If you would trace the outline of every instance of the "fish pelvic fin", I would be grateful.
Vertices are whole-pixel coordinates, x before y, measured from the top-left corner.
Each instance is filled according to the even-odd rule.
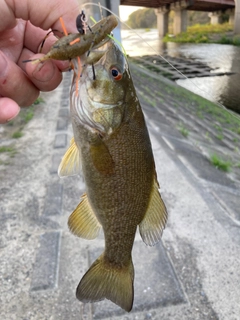
[[[102,227],[94,213],[88,200],[88,198],[86,194],[82,195],[82,200],[70,216],[68,220],[68,225],[70,230],[73,234],[77,236],[88,240],[95,239],[98,235]]]
[[[123,268],[114,266],[105,261],[103,253],[91,266],[85,275],[84,275],[79,284],[76,291],[76,295],[79,300],[83,302],[94,302],[102,300],[105,298],[110,300],[119,306],[126,311],[130,312],[132,308],[134,295],[133,281],[134,279],[134,269],[133,265],[132,260],[129,261],[129,265]]]
[[[59,177],[70,176],[80,174],[81,170],[80,152],[75,142],[74,138],[72,138],[70,144],[70,146],[63,157],[60,164],[58,169],[58,173]]]
[[[164,203],[159,192],[159,186],[156,178],[155,177],[152,190],[148,207],[145,215],[142,221],[139,225],[139,229],[142,239],[146,245],[152,246],[159,242],[161,238],[163,230],[165,227],[167,220],[167,216],[168,216],[166,208]]]

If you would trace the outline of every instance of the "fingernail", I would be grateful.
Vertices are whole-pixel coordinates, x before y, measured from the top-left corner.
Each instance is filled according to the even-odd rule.
[[[19,106],[17,111],[16,111],[15,115],[8,119],[7,118],[7,122],[9,122],[15,118],[16,116],[17,118],[17,114],[18,115],[20,111],[20,107]]]
[[[51,61],[45,61],[47,62],[39,63],[36,68],[33,72],[32,74],[35,79],[42,82],[50,81],[54,75],[55,67],[54,63]]]
[[[0,50],[0,78],[5,78],[7,74],[7,68],[8,64],[7,60],[2,52]]]

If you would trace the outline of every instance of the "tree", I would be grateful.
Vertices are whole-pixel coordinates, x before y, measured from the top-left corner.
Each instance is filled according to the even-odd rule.
[[[136,11],[133,12],[129,17],[127,22],[130,27],[134,29],[137,28],[156,28],[157,23],[157,19],[154,9],[147,8],[145,9],[140,9]]]

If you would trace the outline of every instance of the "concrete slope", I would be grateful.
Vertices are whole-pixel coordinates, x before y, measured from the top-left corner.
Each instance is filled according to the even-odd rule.
[[[162,242],[154,247],[146,247],[137,233],[133,251],[133,258],[135,269],[135,297],[133,311],[128,314],[110,302],[104,301],[93,304],[81,304],[75,297],[76,286],[92,261],[102,252],[104,244],[103,235],[92,241],[83,240],[71,235],[67,227],[67,218],[77,205],[84,190],[84,183],[80,177],[71,177],[60,180],[57,175],[57,167],[72,136],[69,114],[69,96],[70,74],[66,75],[62,85],[52,93],[43,95],[46,103],[37,110],[35,116],[25,129],[24,136],[16,142],[17,153],[13,158],[9,158],[9,165],[1,165],[0,176],[0,219],[1,223],[0,240],[0,318],[8,320],[90,319],[119,320],[173,319],[177,320],[198,319],[240,319],[240,277],[239,168],[234,166],[229,174],[215,168],[209,161],[210,150],[230,155],[235,163],[239,163],[239,154],[234,145],[237,136],[223,125],[224,138],[220,140],[214,137],[214,128],[205,139],[207,122],[212,123],[208,113],[202,112],[203,119],[198,119],[185,105],[194,103],[195,110],[204,100],[196,100],[193,94],[186,95],[185,91],[132,65],[132,71],[149,128],[162,195],[168,208],[169,220],[163,236]],[[187,137],[183,135],[179,123],[188,131]],[[2,140],[1,145],[12,142]]]

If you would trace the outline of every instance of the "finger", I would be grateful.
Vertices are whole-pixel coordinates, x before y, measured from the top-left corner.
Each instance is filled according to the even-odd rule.
[[[41,53],[46,53],[50,50],[51,46],[57,41],[57,39],[52,32],[46,38],[47,32],[38,27],[35,27],[31,22],[27,21],[25,30],[24,39],[24,47],[35,53],[39,53],[41,48]],[[44,44],[42,48],[41,47],[44,39]]]
[[[9,1],[0,1],[1,6],[0,17],[0,31],[2,31],[8,29],[14,28],[17,22],[16,21],[14,11],[13,9],[9,7],[8,3],[7,2]]]
[[[8,98],[2,97],[0,97],[0,124],[6,123],[7,122],[11,120],[17,116],[20,110],[20,109],[17,103],[14,101]]]
[[[35,64],[31,63],[32,62],[26,63],[25,64],[25,68],[27,75],[28,73],[29,78],[40,91],[50,91],[54,89],[61,83],[62,79],[62,74],[61,72],[55,63],[51,60],[46,61]],[[44,55],[39,54],[31,56],[31,59],[36,59],[43,56]]]
[[[15,22],[15,18],[20,18],[26,21],[30,20],[34,25],[46,30],[53,27],[54,28],[61,30],[59,19],[62,16],[69,31],[72,32],[76,32],[76,25],[75,21],[76,17],[79,13],[79,8],[77,0],[62,0],[54,1],[44,0],[40,1],[24,0],[19,1],[5,0],[0,0],[1,5],[0,16],[0,31],[4,30],[8,27],[13,27]]]
[[[29,78],[40,91],[50,91],[56,88],[60,83],[62,79],[62,72],[69,68],[69,61],[48,60],[38,63],[33,63],[30,61],[26,63],[23,63],[24,60],[28,60],[29,58],[32,60],[38,59],[44,56],[43,54],[39,54],[33,55],[33,53],[26,49],[24,49],[18,63],[21,68],[25,71]]]
[[[39,91],[33,83],[29,80],[27,76],[20,67],[19,67],[12,61],[7,57],[0,51],[0,96],[7,97],[13,100],[21,106],[29,106],[35,101],[39,94]]]

